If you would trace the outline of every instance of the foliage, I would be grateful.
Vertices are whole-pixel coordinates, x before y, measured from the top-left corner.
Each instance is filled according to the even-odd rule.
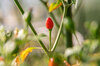
[[[61,49],[61,52],[55,51],[55,50],[57,46],[60,42],[59,43],[60,36],[64,38],[61,39],[65,40],[65,38],[70,39],[73,41],[69,42],[69,44],[71,43],[76,44],[72,42],[74,41],[72,34],[75,36],[78,43],[80,42],[80,40],[77,36],[76,34],[75,23],[73,19],[72,12],[71,13],[72,8],[71,8],[74,3],[74,6],[78,4],[78,0],[56,0],[56,2],[51,3],[49,7],[48,6],[47,4],[49,0],[47,1],[40,0],[48,10],[50,16],[47,20],[46,22],[46,26],[49,32],[49,48],[43,43],[42,39],[43,37],[47,37],[47,35],[43,34],[38,34],[35,29],[31,22],[32,18],[32,9],[31,9],[27,12],[25,12],[18,1],[19,0],[14,0],[15,3],[17,7],[18,7],[24,18],[22,19],[25,21],[26,25],[24,28],[19,30],[18,28],[12,31],[6,31],[5,27],[4,26],[0,26],[0,66],[5,66],[3,65],[11,66],[9,65],[16,66],[28,66],[30,63],[30,66],[34,65],[34,62],[38,59],[41,63],[41,64],[39,63],[37,64],[41,66],[42,64],[41,60],[42,62],[44,59],[44,64],[48,65],[47,63],[49,62],[49,66],[99,66],[100,64],[100,29],[100,24],[94,21],[90,22],[85,22],[85,28],[87,29],[88,35],[80,45],[74,45],[69,48],[66,47],[63,51]],[[62,23],[60,24],[57,23],[55,18],[53,18],[57,16],[52,13],[52,12],[58,8],[60,7],[61,8],[57,10],[59,11],[60,10],[62,11],[60,16],[62,17],[60,22]],[[55,40],[54,43],[50,40],[52,40],[51,36],[52,34],[51,30],[52,30],[54,25],[53,22],[57,25],[58,29],[57,35]],[[48,57],[45,56],[44,53],[40,53],[40,52],[35,55],[32,55],[36,53],[32,52],[32,51],[36,49],[43,49],[45,53]],[[28,32],[29,26],[32,31],[33,35],[29,34]],[[33,46],[34,45],[39,43],[41,47]],[[60,49],[66,45],[62,44],[61,44]],[[36,42],[31,42],[33,40]],[[68,31],[70,32],[68,35]],[[32,44],[28,44],[29,43],[30,43]],[[30,61],[27,60],[29,59]],[[49,60],[48,59],[49,57]]]
[[[62,4],[61,0],[57,0],[57,2],[55,3],[51,3],[49,7],[49,12],[51,12],[56,9],[60,7]]]

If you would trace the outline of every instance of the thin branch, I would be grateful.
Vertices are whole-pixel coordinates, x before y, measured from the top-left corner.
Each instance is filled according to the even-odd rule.
[[[65,7],[64,3],[63,3],[64,9],[63,15],[61,23],[57,36],[54,44],[52,48],[52,52],[54,52],[59,40],[61,33],[63,26],[63,22],[65,14]],[[62,0],[62,2],[64,1]]]
[[[32,10],[31,9],[26,19],[25,20],[31,29],[34,35],[37,36],[38,35],[36,31],[32,25],[31,23],[32,13],[31,14]],[[48,56],[49,53],[43,42],[42,43],[41,39],[37,39],[41,46],[47,54]],[[16,5],[19,9],[22,14],[24,14],[24,11],[18,1],[19,0],[15,0],[13,1],[17,4]]]
[[[47,54],[48,52],[48,51],[43,42],[38,38],[37,39],[41,46],[45,51]],[[31,29],[34,35],[37,36],[38,35],[34,28],[30,22],[27,22],[27,23]]]
[[[24,10],[23,9],[18,1],[19,0],[14,0],[14,1],[16,5],[20,11],[22,15],[24,14]]]

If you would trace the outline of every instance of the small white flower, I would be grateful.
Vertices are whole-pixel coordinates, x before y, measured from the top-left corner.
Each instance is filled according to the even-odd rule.
[[[10,40],[4,45],[3,49],[5,53],[5,54],[9,54],[10,53],[14,50],[16,46],[14,41]]]
[[[27,33],[26,32],[24,29],[21,29],[18,33],[18,34],[17,38],[20,39],[24,39],[25,38]]]
[[[0,40],[4,42],[6,39],[6,35],[4,26],[1,25],[0,28]]]
[[[73,49],[71,48],[69,48],[65,50],[65,57],[69,56],[69,55],[73,54]]]
[[[73,54],[78,53],[80,52],[81,48],[80,46],[75,46],[72,48],[67,48],[65,51],[65,57],[67,57]]]
[[[23,39],[26,37],[27,33],[24,29],[19,30],[16,28],[14,32],[15,38],[22,40]]]
[[[0,66],[5,66],[5,65],[4,61],[0,61]]]
[[[18,35],[18,33],[19,31],[17,27],[14,31],[14,37],[17,37]]]

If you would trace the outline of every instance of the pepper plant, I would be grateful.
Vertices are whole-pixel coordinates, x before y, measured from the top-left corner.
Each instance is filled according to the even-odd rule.
[[[66,36],[65,36],[67,40],[65,41],[67,42],[66,47],[72,47],[73,46],[72,43],[72,33],[76,34],[75,33],[74,24],[72,18],[71,8],[72,4],[75,4],[75,0],[57,0],[57,2],[56,3],[52,3],[48,8],[47,2],[48,4],[48,0],[46,1],[40,0],[46,8],[48,10],[50,17],[47,18],[46,23],[46,28],[48,29],[49,33],[49,43],[50,41],[49,45],[49,49],[47,48],[40,38],[37,38],[37,40],[40,44],[42,48],[48,56],[50,58],[52,58],[54,55],[55,50],[58,44],[59,39],[61,34],[64,35],[65,35],[63,31],[63,23],[65,27],[64,28],[66,32]],[[26,23],[28,26],[26,27],[30,27],[30,28],[35,36],[38,36],[38,34],[34,28],[35,27],[31,24],[32,14],[32,9],[30,9],[28,14],[24,19]],[[54,10],[60,7],[61,7],[63,8],[61,8],[63,12],[62,11],[62,16],[61,23],[60,26],[55,18],[57,16],[53,16],[55,15],[51,12]],[[51,37],[52,29],[55,23],[56,26],[58,29],[57,37],[56,38],[54,44],[51,44]],[[19,0],[14,0],[15,3],[22,15],[24,15],[25,12],[18,1]],[[69,20],[67,24],[66,22],[66,18],[67,19]],[[48,65],[51,66],[53,65]],[[53,21],[54,23],[53,25]],[[69,42],[71,43],[68,43]]]
[[[74,5],[76,9],[77,7],[78,0],[56,0],[52,2],[54,3],[49,3],[50,0],[39,0],[46,9],[49,15],[45,21],[45,27],[48,31],[49,37],[49,44],[47,47],[46,45],[42,40],[41,36],[47,36],[44,34],[38,34],[36,30],[32,24],[32,19],[33,17],[32,12],[32,8],[29,9],[27,13],[22,7],[18,0],[13,0],[18,8],[21,14],[24,18],[23,19],[25,23],[25,25],[24,29],[19,30],[17,27],[14,31],[6,31],[4,27],[2,26],[0,26],[0,66],[30,66],[32,65],[39,66],[43,65],[43,62],[44,58],[48,59],[48,61],[45,60],[44,63],[48,62],[46,63],[49,63],[43,66],[46,66],[83,66],[100,66],[100,28],[100,24],[97,24],[96,21],[89,22],[87,21],[85,25],[85,27],[87,30],[89,35],[86,37],[89,37],[84,39],[86,40],[83,40],[83,43],[78,40],[79,38],[76,33],[75,25],[74,23],[72,11],[72,8]],[[43,50],[44,50],[45,53],[39,54],[38,55],[34,53],[32,53],[36,55],[34,58],[31,52],[36,49]],[[52,33],[54,26],[56,27],[57,31],[57,35],[55,39],[56,40],[52,40]],[[40,47],[33,46],[33,43],[35,43],[30,41],[35,40],[40,44]],[[56,19],[57,15],[56,16],[54,10],[57,11],[59,11],[60,15],[59,20]],[[60,38],[63,38],[63,42],[65,43],[61,43],[62,45],[58,47],[59,42]],[[74,42],[73,35],[76,38],[77,44],[76,46]],[[28,33],[28,29],[31,29],[32,33],[32,35]],[[34,64],[37,59],[39,59],[38,62],[39,65]],[[38,56],[43,56],[42,59]],[[42,60],[42,64],[40,63]],[[77,14],[77,12],[74,13]],[[64,46],[66,48],[63,48]],[[32,63],[32,64],[29,63],[33,62]],[[61,52],[58,51],[60,50]],[[30,58],[30,62],[29,60]],[[35,58],[35,62],[34,60]],[[63,49],[63,52],[62,50]]]

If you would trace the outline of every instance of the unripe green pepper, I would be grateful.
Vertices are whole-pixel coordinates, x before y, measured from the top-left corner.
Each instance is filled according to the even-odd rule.
[[[65,28],[73,33],[75,33],[75,27],[73,22],[71,18],[69,17],[65,17],[64,20],[64,24]]]

